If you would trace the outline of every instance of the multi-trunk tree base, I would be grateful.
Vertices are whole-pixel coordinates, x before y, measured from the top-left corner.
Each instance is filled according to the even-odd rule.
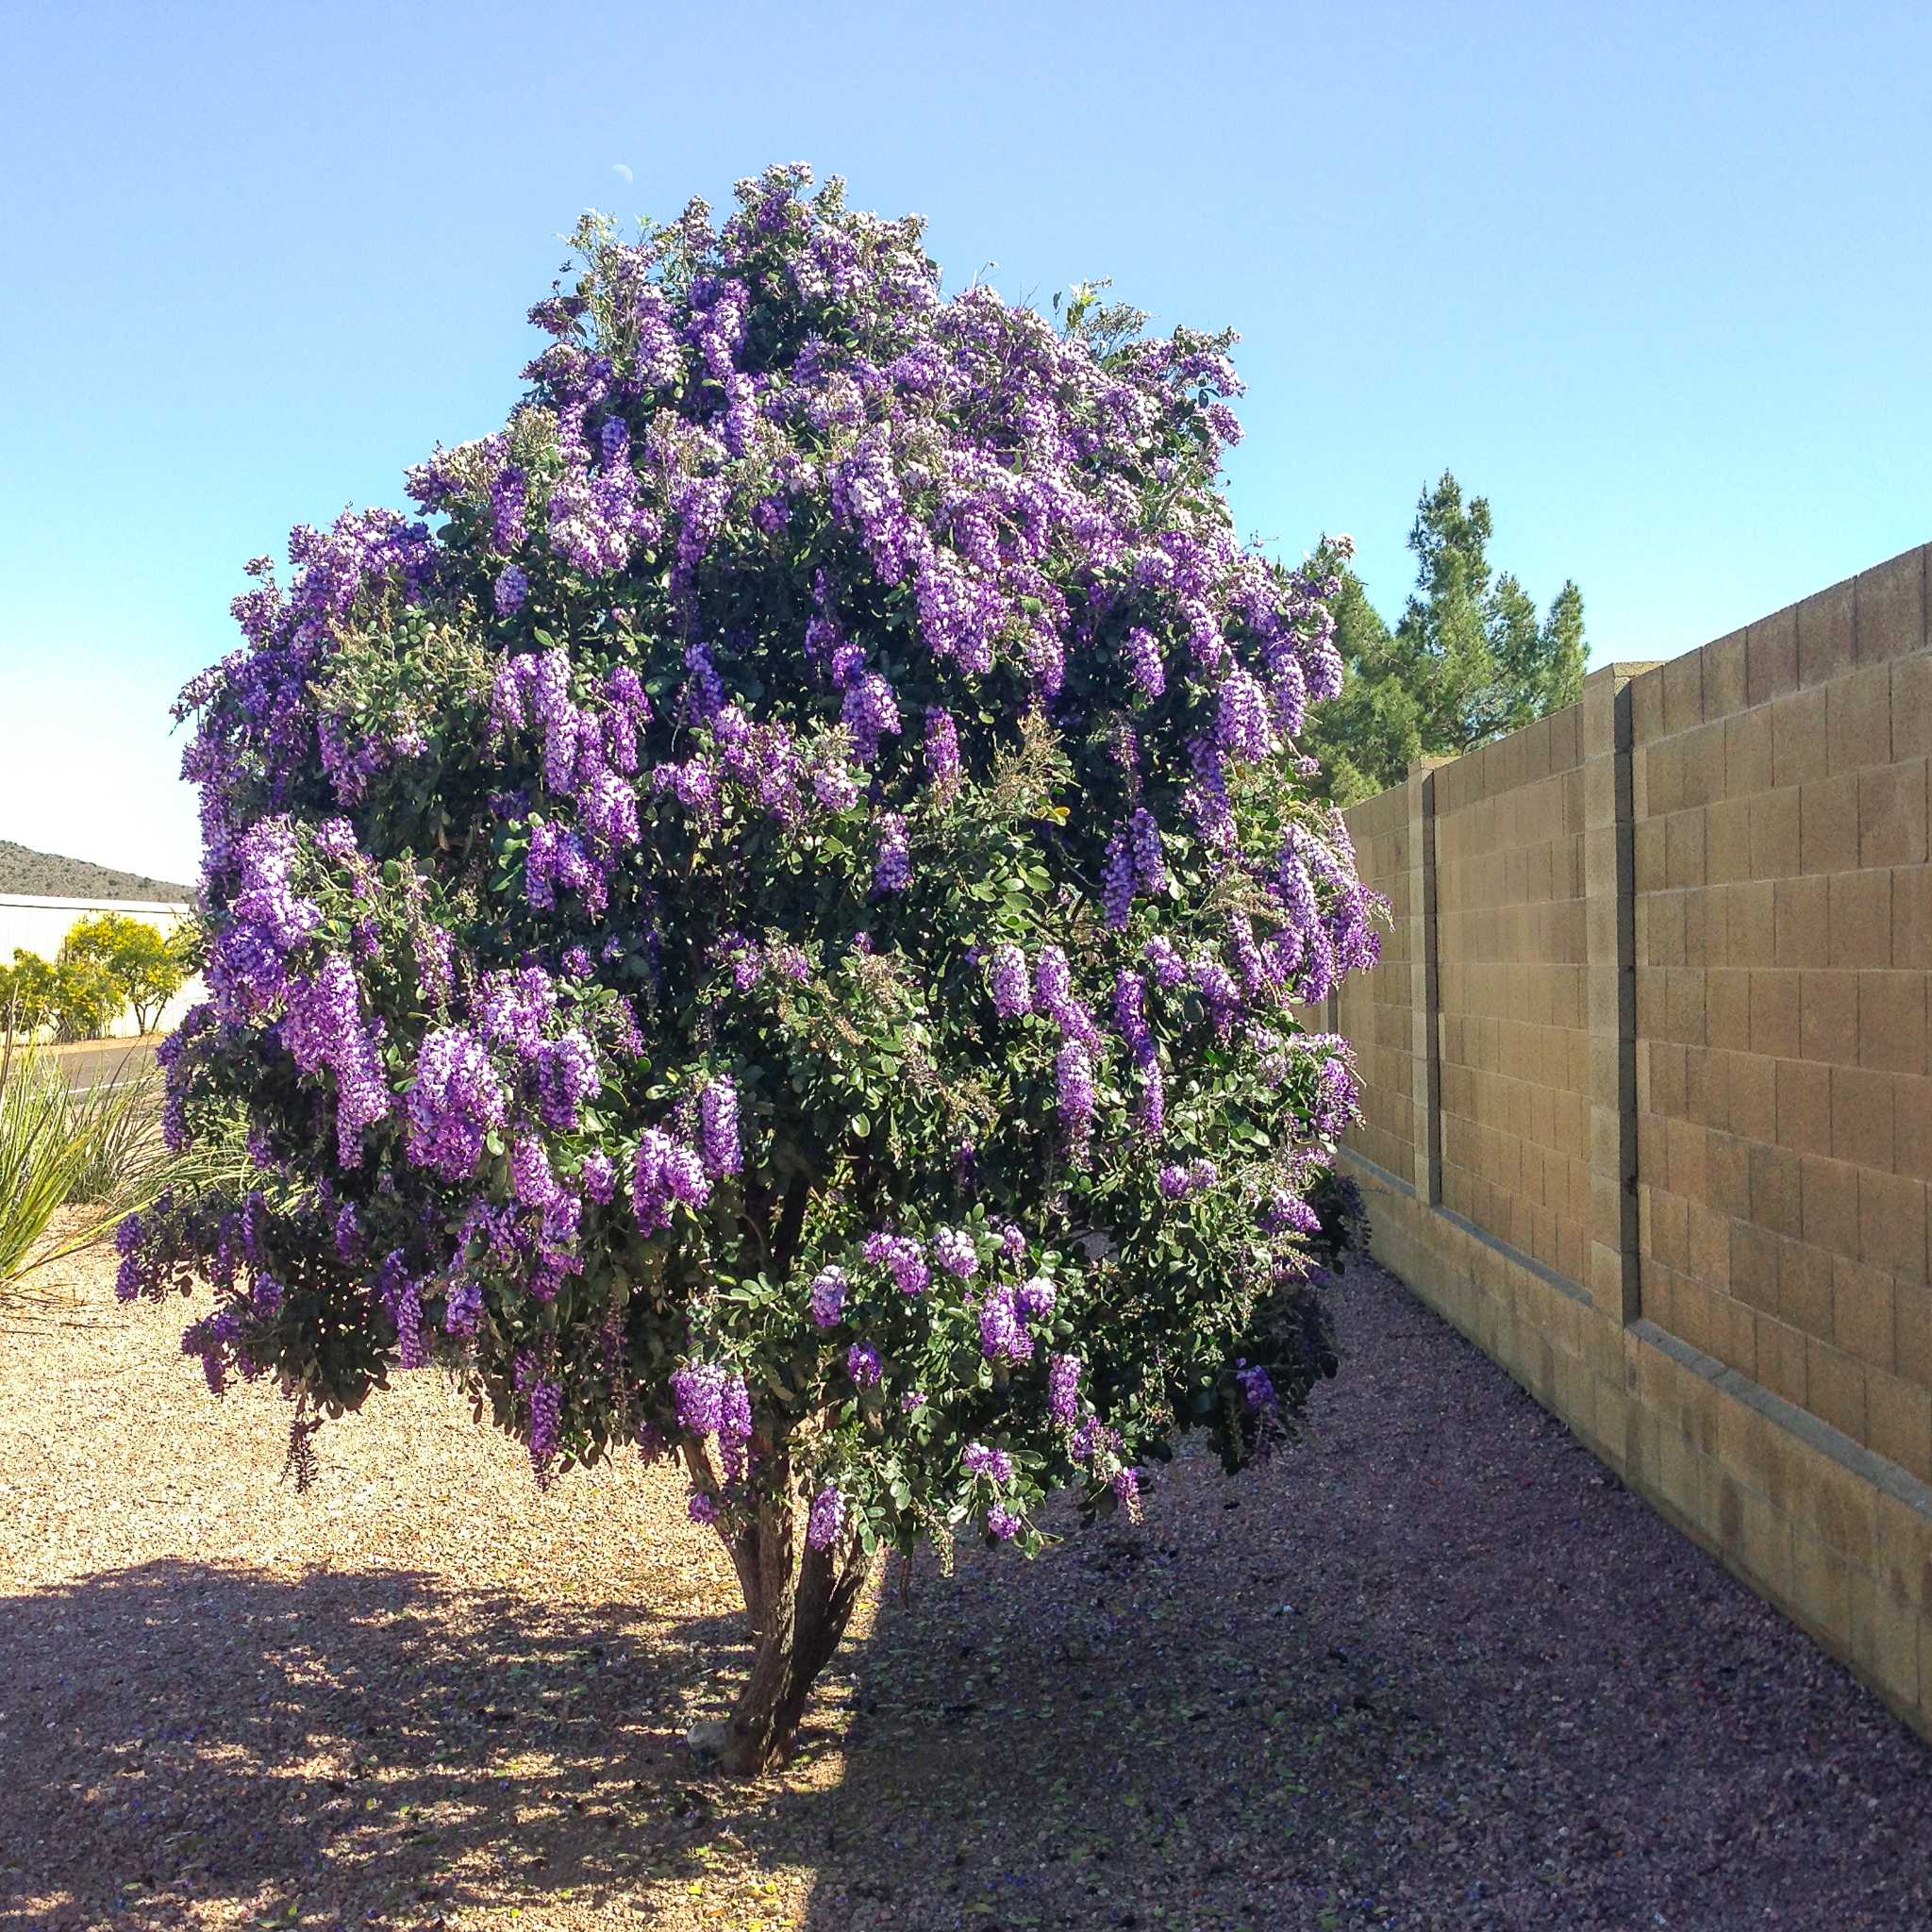
[[[753,1776],[789,1760],[813,1686],[841,1641],[871,1563],[847,1535],[826,1549],[812,1548],[805,1537],[805,1513],[798,1499],[761,1504],[755,1523],[725,1539],[741,1584],[755,1646],[753,1669],[725,1720],[694,1727],[689,1741],[731,1774]]]

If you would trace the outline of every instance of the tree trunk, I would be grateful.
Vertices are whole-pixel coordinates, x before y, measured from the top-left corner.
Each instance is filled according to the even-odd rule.
[[[805,1541],[803,1511],[795,1502],[771,1502],[760,1507],[756,1530],[737,1539],[732,1553],[745,1593],[756,1648],[752,1674],[716,1736],[708,1740],[727,1773],[753,1776],[789,1759],[812,1687],[841,1641],[870,1565],[846,1537],[828,1549],[813,1549]],[[747,1566],[755,1570],[755,1582],[746,1578]]]

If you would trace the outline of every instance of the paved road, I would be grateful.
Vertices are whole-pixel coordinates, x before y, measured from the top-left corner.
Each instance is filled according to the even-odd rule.
[[[108,1040],[64,1048],[57,1058],[71,1090],[83,1091],[104,1084],[139,1075],[154,1067],[155,1041]]]

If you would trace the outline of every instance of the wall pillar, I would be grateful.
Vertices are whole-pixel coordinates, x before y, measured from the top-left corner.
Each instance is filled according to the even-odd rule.
[[[1407,884],[1412,931],[1410,1000],[1413,1064],[1412,1122],[1415,1191],[1420,1204],[1432,1208],[1441,1202],[1441,1155],[1434,771],[1444,759],[1424,759],[1410,767],[1406,783],[1407,809]]]
[[[1584,762],[1584,879],[1586,905],[1586,1024],[1589,1039],[1589,1070],[1591,1210],[1588,1287],[1595,1308],[1621,1325],[1638,1319],[1641,1297],[1637,1164],[1634,825],[1629,681],[1648,665],[1617,663],[1590,674],[1584,681],[1581,722]]]

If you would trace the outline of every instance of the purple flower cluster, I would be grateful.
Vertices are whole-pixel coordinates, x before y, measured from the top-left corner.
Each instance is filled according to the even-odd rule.
[[[846,1501],[837,1486],[825,1486],[814,1495],[808,1515],[807,1541],[810,1547],[821,1550],[827,1549],[837,1541],[845,1520]]]
[[[712,1188],[702,1158],[694,1149],[658,1129],[645,1129],[633,1160],[632,1199],[640,1228],[648,1235],[670,1227],[674,1203],[694,1210],[708,1205]]]
[[[968,1444],[961,1456],[962,1467],[972,1475],[983,1477],[997,1486],[1004,1486],[1013,1479],[1014,1468],[1008,1453],[975,1441]]]
[[[742,1171],[743,1160],[739,1124],[739,1105],[737,1090],[727,1078],[711,1080],[699,1094],[699,1145],[703,1168],[708,1178],[715,1179]]]
[[[881,895],[900,892],[908,889],[912,881],[906,821],[901,814],[888,812],[879,817],[879,840],[874,880],[874,892]]]
[[[981,1353],[988,1360],[1020,1362],[1032,1358],[1035,1343],[1020,1303],[1018,1291],[1009,1285],[989,1288],[981,1304],[977,1320]]]
[[[1160,1167],[1157,1179],[1158,1191],[1167,1200],[1176,1200],[1213,1188],[1219,1180],[1218,1169],[1212,1160],[1203,1158],[1186,1165],[1169,1163]]]
[[[1278,1413],[1279,1397],[1266,1368],[1249,1365],[1243,1358],[1237,1366],[1236,1379],[1244,1400],[1250,1407],[1263,1414]]]
[[[755,1426],[747,1386],[742,1376],[718,1364],[691,1363],[675,1370],[670,1377],[670,1389],[677,1425],[696,1438],[716,1438],[727,1480],[737,1481],[745,1468],[747,1450]]]
[[[408,1158],[451,1181],[465,1180],[475,1173],[488,1133],[505,1123],[508,1095],[483,1043],[475,1034],[460,1028],[441,1028],[426,1035],[419,1052],[414,1079],[405,1099]]]
[[[842,1268],[833,1265],[821,1270],[813,1279],[810,1287],[809,1312],[814,1325],[823,1330],[835,1326],[841,1318],[848,1284],[846,1274]]]
[[[1071,1429],[1078,1420],[1078,1388],[1082,1366],[1076,1357],[1066,1355],[1055,1355],[1049,1365],[1047,1407],[1050,1418],[1058,1426]]]
[[[977,1271],[980,1261],[972,1237],[961,1229],[942,1225],[935,1230],[932,1240],[933,1257],[943,1271],[960,1279],[970,1279]]]
[[[871,1265],[886,1268],[902,1292],[909,1296],[922,1295],[930,1284],[930,1272],[924,1244],[915,1239],[883,1232],[875,1232],[868,1236],[863,1245],[863,1257]]]
[[[389,1116],[392,1102],[379,1061],[380,1023],[368,1024],[362,1019],[360,991],[353,966],[340,954],[325,955],[312,978],[297,977],[290,979],[280,1034],[298,1068],[307,1074],[325,1068],[333,1074],[339,1164],[345,1169],[360,1165],[363,1130]]]
[[[996,1013],[1005,1020],[1019,1017],[1032,1011],[1032,993],[1024,954],[1017,944],[1003,942],[993,948],[988,957],[987,969],[989,989]]]

